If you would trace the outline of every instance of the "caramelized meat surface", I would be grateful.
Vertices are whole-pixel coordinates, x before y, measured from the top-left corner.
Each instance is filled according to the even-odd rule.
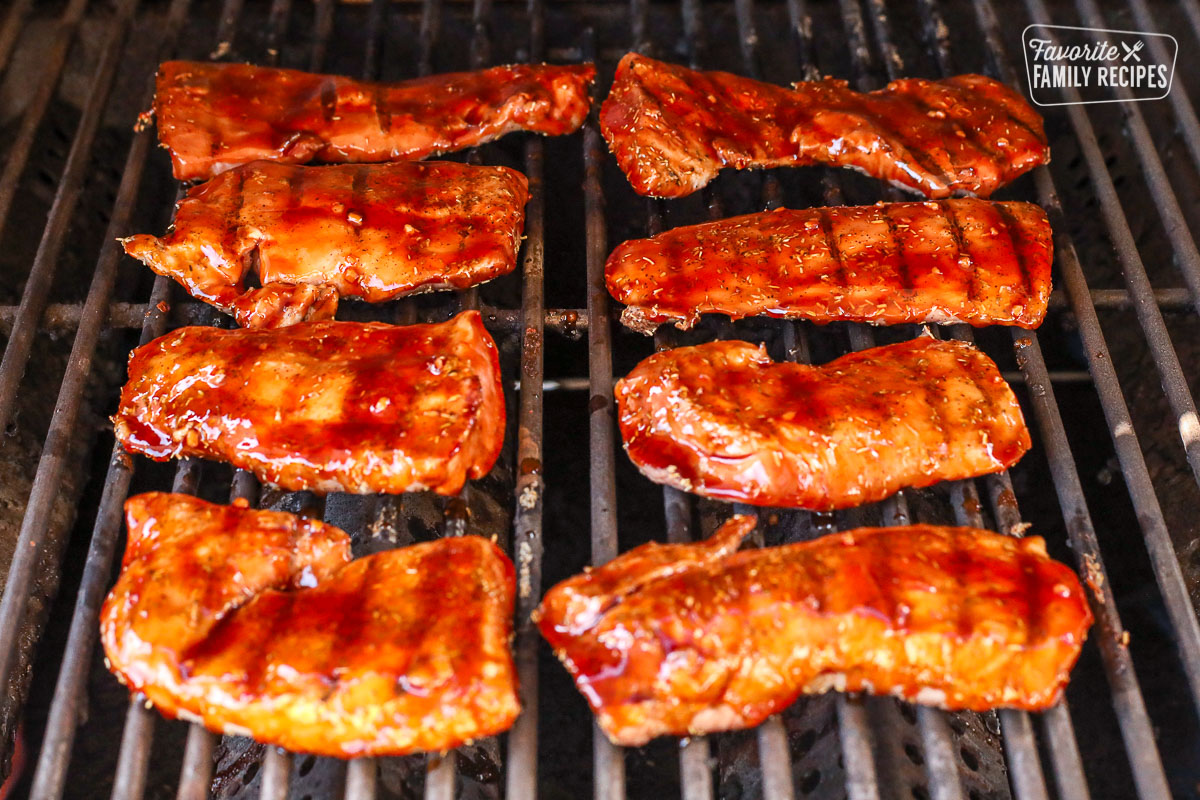
[[[159,460],[195,456],[228,462],[284,489],[360,493],[398,493],[428,489],[449,495],[460,491],[466,479],[484,476],[498,456],[503,441],[505,412],[496,346],[476,311],[467,311],[445,323],[407,326],[329,321],[268,330],[185,327],[134,350],[115,423],[116,436],[126,449]]]
[[[285,513],[215,505],[186,495],[151,493],[127,500],[128,542],[120,576],[101,610],[101,636],[110,669],[133,691],[142,692],[164,715],[198,721],[214,732],[246,736],[295,751],[340,757],[404,754],[416,750],[440,751],[508,729],[519,712],[509,642],[514,596],[514,566],[494,544],[475,536],[441,539],[350,561],[350,537],[335,527]]]
[[[705,186],[724,166],[738,169],[819,164],[849,167],[933,199],[961,193],[983,197],[1050,158],[1040,116],[1013,89],[982,75],[962,75],[941,80],[901,79],[871,93],[852,92],[845,81],[831,80],[803,83],[786,88],[722,72],[699,72],[630,53],[620,61],[612,90],[600,111],[601,130],[613,155],[637,192],[656,197],[683,197]]]
[[[844,320],[882,324],[926,323],[1006,324],[1035,329],[1044,319],[1051,287],[1052,242],[1048,219],[1039,207],[1030,203],[955,199],[932,202],[796,210],[780,209],[670,230],[648,239],[626,241],[611,254],[606,265],[607,285],[612,296],[626,306],[621,319],[628,327],[648,333],[667,321],[685,329],[695,324],[702,313],[719,312],[735,319],[757,315],[804,319],[822,323]]]
[[[188,192],[176,211],[174,229],[163,238],[142,234],[124,239],[125,251],[158,273],[178,280],[192,295],[232,315],[245,327],[275,327],[334,316],[339,297],[359,297],[371,303],[438,289],[464,289],[509,273],[516,265],[529,191],[525,176],[506,167],[481,167],[439,162],[304,167],[258,161],[228,171]],[[255,264],[261,288],[247,290],[243,279]]]
[[[592,64],[571,65],[521,64],[469,72],[435,75],[397,83],[369,83],[344,77],[240,64],[170,61],[159,65],[155,106],[160,141],[170,152],[177,180],[207,179],[238,164],[262,159],[294,164],[316,160],[339,163],[413,160],[479,145],[518,130],[557,135],[574,132],[582,123],[590,106],[589,87],[596,73]]]
[[[524,175],[507,168],[433,162],[307,167],[260,161],[232,169],[191,190],[178,206],[173,230],[167,236],[135,235],[123,240],[126,252],[159,273],[178,280],[191,295],[235,316],[243,327],[274,327],[334,316],[340,296],[351,296],[374,302],[437,289],[464,289],[513,271],[520,243],[529,188]],[[243,279],[255,265],[261,288],[247,290]]]
[[[976,529],[922,525],[854,530],[803,543],[736,553],[739,542],[754,526],[754,517],[734,517],[706,542],[684,545],[646,544],[596,569],[564,581],[548,592],[536,614],[540,629],[589,702],[604,733],[618,745],[638,746],[661,734],[694,735],[755,726],[802,695],[831,689],[888,694],[950,709],[984,710],[999,707],[1039,710],[1054,705],[1067,682],[1092,620],[1081,583],[1068,567],[1049,558],[1041,537],[1018,539]]]
[[[658,352],[642,362],[615,387],[620,427],[630,459],[649,479],[704,496],[759,505],[829,510],[876,502],[902,489],[996,472],[1014,465],[1032,444],[1017,400],[988,356],[966,343],[923,338],[851,353],[822,366],[772,362],[764,349],[742,341],[722,341]]]

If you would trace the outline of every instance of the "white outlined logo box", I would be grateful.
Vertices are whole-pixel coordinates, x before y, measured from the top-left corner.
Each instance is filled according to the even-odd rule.
[[[1023,29],[1022,40],[1030,97],[1037,106],[1048,106],[1158,100],[1170,94],[1178,48],[1178,41],[1169,34],[1045,24],[1032,24]],[[1124,96],[1118,93],[1123,89],[1128,93]]]

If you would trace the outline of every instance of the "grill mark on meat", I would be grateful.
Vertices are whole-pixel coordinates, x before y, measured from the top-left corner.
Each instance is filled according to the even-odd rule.
[[[662,323],[673,323],[686,330],[704,313],[722,313],[735,319],[755,315],[829,322],[840,320],[894,324],[948,321],[945,314],[970,325],[1003,324],[1034,328],[1043,320],[1049,293],[1049,227],[1040,209],[1026,202],[1002,205],[985,200],[961,198],[932,203],[908,202],[869,206],[773,210],[672,229],[647,239],[626,240],[612,251],[605,263],[605,282],[613,297],[628,307],[622,322],[646,334]],[[967,298],[974,282],[975,301]]]
[[[243,327],[279,327],[333,316],[339,297],[357,297],[373,304],[424,291],[471,287],[511,272],[516,267],[528,190],[526,177],[508,168],[433,161],[362,165],[301,166],[259,161],[228,170],[202,186],[193,188],[177,206],[174,229],[162,237],[141,234],[124,239],[126,252],[181,284],[194,296],[232,314]],[[241,278],[255,269],[256,256],[261,288],[247,292]]]
[[[750,727],[791,704],[799,694],[826,691],[837,676],[846,678],[846,689],[898,694],[951,709],[983,710],[1000,707],[1039,710],[1052,706],[1066,684],[1092,620],[1082,585],[1069,567],[1049,558],[1037,542],[1020,542],[980,529],[916,525],[857,529],[807,542],[747,551],[701,560],[684,554],[711,544],[681,545],[681,566],[668,577],[658,575],[651,544],[627,553],[601,567],[566,580],[549,590],[534,615],[534,622],[585,693],[602,729],[614,743],[635,747],[663,734],[692,735]],[[665,642],[662,631],[683,624],[704,632],[703,642]],[[691,691],[698,668],[713,679],[710,692]],[[1048,600],[1036,613],[1028,604],[1040,595]],[[1036,637],[1027,623],[1037,613]],[[734,518],[716,536],[745,519]]]
[[[854,168],[935,198],[961,193],[984,196],[1047,158],[1046,141],[1031,107],[1019,135],[1004,121],[1015,118],[1008,108],[1029,107],[1010,87],[978,75],[932,81],[894,81],[876,92],[853,92],[844,81],[800,82],[790,89],[727,73],[697,71],[630,53],[619,64],[613,89],[600,111],[601,131],[623,171],[639,193],[668,197],[685,196],[702,187],[720,168],[777,167],[822,163]],[[950,106],[971,116],[924,113],[936,98],[948,98]],[[1007,132],[1016,139],[1012,148],[997,146]]]
[[[953,439],[950,426],[945,416],[944,411],[948,396],[945,389],[946,379],[942,376],[930,376],[927,372],[914,374],[913,385],[921,385],[926,393],[927,401],[926,406],[934,417],[934,428],[941,433],[945,455],[935,455],[936,459],[941,465],[953,450]]]
[[[1004,204],[996,203],[991,206],[995,213],[1000,217],[1003,224],[1001,226],[1006,233],[1014,253],[1014,259],[1016,266],[1022,277],[1022,300],[1026,307],[1035,294],[1035,290],[1033,274],[1026,262],[1026,255],[1022,240],[1021,226],[1016,216],[1012,214]]]
[[[228,251],[236,252],[239,232],[245,224],[245,219],[243,213],[246,201],[245,192],[245,185],[247,174],[239,171],[234,177],[233,199],[230,216],[233,224],[228,226],[222,237],[222,243]],[[252,261],[255,257],[252,252],[247,252],[243,258],[241,274],[244,278],[245,273],[252,265]],[[193,273],[201,269],[199,264],[190,264],[187,268],[188,272]]]
[[[126,505],[130,536],[120,574],[100,613],[101,638],[110,669],[169,717],[199,718],[210,731],[246,733],[259,741],[298,752],[343,758],[453,749],[466,741],[503,732],[519,713],[509,644],[515,587],[513,566],[496,546],[476,536],[422,543],[350,561],[350,538],[337,528],[281,512],[212,504],[187,495],[156,493],[130,498]],[[406,675],[421,683],[420,691],[402,693]]]
[[[897,260],[897,274],[900,286],[906,295],[911,295],[913,288],[913,283],[909,268],[910,264],[899,232],[897,228],[895,219],[891,215],[891,206],[885,204],[882,208],[882,216],[888,227]]]
[[[361,215],[360,206],[365,207],[371,205],[367,195],[369,174],[366,166],[358,165],[353,170],[351,189],[351,197],[356,207],[352,211]],[[352,224],[351,227],[354,232],[355,239],[361,244],[363,224]]]
[[[751,344],[726,340],[661,352],[647,358],[616,385],[618,420],[629,457],[651,479],[703,495],[759,505],[831,510],[883,499],[901,489],[995,472],[1016,462],[1029,447],[1029,436],[1014,396],[986,355],[964,343],[919,339],[850,354],[819,368],[761,360]],[[930,410],[929,382],[935,379],[963,386],[954,406]]]
[[[961,88],[965,91],[970,91],[973,99],[980,104],[994,110],[995,117],[1007,123],[1015,124],[1036,140],[1045,140],[1045,135],[1036,130],[1010,111],[1008,105],[995,100],[985,93],[971,90],[954,83],[955,88]]]
[[[287,211],[295,211],[299,209],[303,206],[304,199],[304,193],[307,177],[310,173],[306,170],[296,170],[287,176],[287,183],[289,190],[287,205]]]
[[[577,131],[587,116],[594,65],[517,64],[393,83],[379,83],[254,65],[167,61],[158,68],[155,107],[160,142],[170,149],[175,177],[181,180],[209,179],[232,166],[258,160],[303,163],[318,159],[328,162],[378,162],[419,159],[441,152],[478,145],[521,129],[557,136]]]
[[[1021,599],[1023,615],[1026,622],[1022,644],[1039,641],[1043,635],[1045,612],[1044,605],[1041,601],[1041,584],[1039,580],[1035,564],[1027,551],[1022,550],[1018,564],[1021,574],[1024,589]]]
[[[361,604],[340,603],[339,606],[331,653],[338,654],[346,652],[362,639],[367,620],[368,609]],[[348,596],[371,597],[372,581],[380,563],[379,559],[366,559],[366,566],[357,570],[353,584],[340,587]],[[328,679],[334,686],[338,681],[336,675],[329,675]]]
[[[978,267],[976,260],[971,257],[965,239],[965,235],[953,210],[953,205],[944,200],[937,201],[938,205],[949,224],[949,228],[956,247],[956,260],[966,258],[970,276],[968,283],[967,296],[969,301],[974,301],[979,298]]]
[[[937,107],[930,103],[924,94],[915,93],[906,95],[914,104],[928,113],[932,111],[950,124],[960,142],[971,147],[974,151],[973,155],[980,161],[987,160],[996,166],[1002,168],[1005,161],[1001,154],[991,148],[982,136],[982,132],[973,126],[963,125],[949,110]],[[963,169],[972,167],[970,156],[965,162],[953,147],[944,147],[947,157],[957,173]],[[956,95],[951,102],[970,102],[960,95],[966,94],[955,87],[951,94]],[[921,89],[939,85],[935,82],[929,81]]]
[[[949,573],[954,584],[955,592],[952,598],[955,611],[954,617],[956,635],[960,638],[967,636],[973,628],[973,621],[970,610],[966,601],[966,584],[964,574],[971,557],[967,549],[967,544],[963,535],[957,532],[951,538],[950,566]]]
[[[160,459],[194,456],[227,461],[289,491],[396,493],[426,489],[449,495],[459,493],[465,480],[484,476],[498,457],[504,434],[504,404],[496,346],[477,311],[465,311],[446,323],[402,326],[334,321],[307,323],[276,330],[227,330],[203,327],[184,327],[134,350],[115,423],[116,433],[126,449]],[[225,380],[216,387],[189,379],[205,368],[217,369]],[[210,433],[198,441],[185,435],[198,426]],[[436,376],[428,365],[439,358],[444,367]]]
[[[849,287],[845,265],[842,258],[842,253],[832,226],[832,221],[829,208],[817,208],[818,221],[826,242],[836,266],[837,285],[844,288]]]
[[[914,143],[902,132],[890,124],[885,115],[871,113],[863,102],[856,99],[855,104],[858,113],[880,132],[882,144],[895,156],[897,166],[910,159],[943,187],[948,189],[957,183],[954,177],[941,168],[931,154],[921,148],[918,143]],[[895,150],[895,144],[899,144],[900,151]]]
[[[327,124],[333,121],[336,115],[337,109],[337,86],[335,81],[332,77],[328,77],[320,83],[319,93],[320,105],[323,117],[323,121]]]
[[[392,117],[389,102],[389,94],[384,83],[375,83],[372,88],[373,102],[376,117],[381,131],[385,134],[391,133]]]

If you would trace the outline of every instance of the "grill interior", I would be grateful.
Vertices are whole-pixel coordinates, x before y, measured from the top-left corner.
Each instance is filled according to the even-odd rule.
[[[1200,632],[1193,604],[1200,589],[1200,429],[1191,395],[1200,376],[1200,258],[1191,231],[1200,213],[1200,129],[1186,84],[1200,62],[1200,4],[1139,1],[1101,11],[1097,3],[761,0],[656,2],[308,2],[9,1],[0,24],[0,244],[0,324],[6,343],[0,367],[0,557],[11,563],[0,609],[0,732],[9,748],[23,718],[20,794],[54,797],[468,797],[903,798],[948,800],[1194,796],[1200,781]],[[1014,383],[1035,436],[1035,449],[1009,474],[905,493],[883,504],[831,515],[780,510],[763,514],[758,542],[773,545],[860,524],[959,523],[1021,534],[1026,522],[1087,579],[1097,620],[1064,702],[1048,713],[950,714],[882,699],[830,695],[803,699],[758,729],[618,751],[595,731],[585,703],[528,623],[529,612],[552,583],[650,539],[687,540],[708,534],[735,509],[651,485],[617,452],[612,383],[656,347],[730,337],[766,343],[773,357],[824,362],[849,350],[912,337],[917,329],[711,319],[687,334],[662,331],[653,342],[616,324],[601,275],[612,244],[674,226],[773,207],[872,202],[896,198],[869,178],[822,168],[727,174],[693,197],[664,203],[636,197],[607,154],[593,119],[581,135],[552,139],[515,136],[452,158],[514,167],[528,174],[532,193],[519,272],[473,291],[372,306],[344,303],[339,317],[402,322],[443,320],[463,307],[479,307],[501,350],[510,413],[505,450],[493,473],[450,500],[424,494],[388,498],[276,493],[221,465],[188,461],[162,465],[121,453],[108,426],[130,348],[182,324],[230,324],[120,253],[115,236],[165,229],[178,189],[150,128],[133,133],[137,113],[149,105],[153,66],[167,57],[238,60],[385,79],[526,60],[598,61],[600,99],[627,49],[703,68],[724,69],[780,83],[832,73],[868,90],[896,77],[982,72],[1023,86],[1019,33],[1032,22],[1176,32],[1181,44],[1172,95],[1160,102],[1044,109],[1055,160],[997,195],[1040,202],[1056,233],[1055,291],[1048,320],[1038,332],[941,328],[940,337],[975,338]],[[351,533],[356,556],[441,535],[494,536],[518,564],[516,652],[524,712],[510,733],[438,756],[344,762],[293,755],[160,718],[118,686],[101,665],[95,619],[122,543],[121,504],[131,492],[172,487],[223,502],[233,497],[322,517]]]

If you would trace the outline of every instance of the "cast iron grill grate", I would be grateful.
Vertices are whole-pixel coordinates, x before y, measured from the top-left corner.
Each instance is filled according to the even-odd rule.
[[[1152,9],[1142,0],[1114,14],[1083,0],[1073,10],[1029,0],[1021,7],[937,2],[760,0],[604,3],[313,2],[67,2],[45,9],[13,0],[0,27],[0,67],[9,79],[28,29],[51,20],[45,57],[3,155],[0,196],[3,242],[26,242],[28,268],[0,318],[7,340],[0,368],[0,426],[22,411],[45,336],[71,341],[47,424],[0,610],[0,681],[8,690],[0,724],[9,740],[23,712],[31,751],[25,785],[34,796],[321,797],[596,797],[935,798],[1163,797],[1195,790],[1199,769],[1200,633],[1185,576],[1198,572],[1194,511],[1200,444],[1188,370],[1196,373],[1200,259],[1191,233],[1200,165],[1200,130],[1187,89],[1188,42],[1200,43],[1200,4]],[[442,319],[463,307],[480,308],[501,349],[511,412],[505,453],[494,472],[453,499],[286,495],[259,487],[249,475],[190,460],[165,468],[120,452],[92,460],[78,526],[55,523],[52,511],[76,464],[92,394],[109,414],[123,353],[177,325],[228,323],[121,256],[115,237],[166,226],[173,183],[150,128],[132,135],[126,156],[115,155],[134,119],[107,120],[115,107],[148,107],[152,65],[168,56],[242,60],[388,79],[518,60],[598,60],[601,98],[616,61],[627,50],[781,83],[831,72],[869,89],[898,76],[982,71],[1016,84],[1015,37],[1032,20],[1099,27],[1186,30],[1172,97],[1158,104],[1067,109],[1047,114],[1056,161],[1003,194],[1040,201],[1056,229],[1055,293],[1050,318],[1040,332],[941,328],[936,336],[977,339],[1018,386],[1037,447],[1012,473],[916,492],[845,515],[764,512],[759,541],[774,545],[857,524],[955,521],[1019,534],[1026,519],[1087,577],[1098,622],[1065,703],[1045,714],[950,714],[882,699],[830,696],[805,699],[758,729],[620,751],[589,731],[590,715],[527,621],[549,583],[659,533],[679,542],[710,533],[733,509],[651,486],[616,454],[612,381],[650,351],[650,342],[615,325],[601,272],[612,243],[668,227],[776,206],[874,202],[891,196],[866,178],[821,169],[724,175],[694,198],[667,203],[636,198],[608,158],[593,117],[581,135],[551,140],[516,137],[455,157],[517,167],[529,175],[532,194],[520,273],[473,291],[373,307],[347,304],[343,317],[401,322]],[[120,542],[120,507],[129,492],[168,486],[214,499],[238,498],[320,516],[351,532],[356,555],[437,535],[488,534],[505,546],[518,566],[517,657],[524,712],[511,733],[440,756],[340,762],[290,754],[160,719],[136,698],[128,702],[97,661],[96,618]],[[726,336],[764,342],[775,357],[818,361],[917,331],[708,319],[688,335],[661,331],[654,346]],[[50,165],[51,198],[42,231],[15,230],[18,187]],[[85,82],[66,148],[40,148],[64,84]],[[67,262],[96,260],[88,289],[59,286]],[[65,591],[38,651],[46,614],[30,610],[48,600],[61,562]],[[97,734],[114,698],[120,699],[120,741]],[[78,229],[108,223],[98,246]],[[110,202],[97,170],[120,179]]]

